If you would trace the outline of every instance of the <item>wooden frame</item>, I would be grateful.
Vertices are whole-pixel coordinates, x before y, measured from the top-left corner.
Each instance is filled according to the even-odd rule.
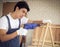
[[[41,47],[45,47],[44,46],[45,41],[47,34],[49,28],[50,35],[51,37],[52,47],[55,47],[54,42],[52,31],[50,22],[49,24],[48,22],[46,25],[47,26],[44,25],[40,27],[43,27],[42,31],[43,33],[44,29],[46,26],[45,32],[43,35],[43,38]],[[37,44],[36,46],[34,43],[33,41],[31,46],[27,46],[30,47],[40,47],[40,42],[41,38],[39,36],[39,39],[34,40],[34,38],[32,38],[34,42],[35,41]],[[38,33],[37,32],[37,34],[38,34]],[[42,35],[42,34],[41,33],[41,35]],[[37,35],[37,37],[38,37],[38,36]],[[38,42],[37,43],[37,41],[38,41]]]

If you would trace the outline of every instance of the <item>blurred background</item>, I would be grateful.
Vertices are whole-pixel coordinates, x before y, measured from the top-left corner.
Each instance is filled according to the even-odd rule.
[[[27,2],[30,8],[30,12],[28,12],[27,17],[31,19],[32,20],[37,20],[48,19],[52,21],[52,24],[59,25],[60,27],[60,0],[23,0]],[[22,0],[0,0],[0,17],[4,15],[6,15],[10,12],[13,11],[14,6],[16,3],[17,2]],[[26,45],[30,45],[31,44],[31,40],[33,32],[33,30],[29,30],[27,34],[27,38]],[[55,41],[57,41],[60,45],[60,30],[56,30],[52,33],[54,33],[54,37]],[[48,35],[47,39],[49,42],[50,37],[49,39],[49,32]],[[57,31],[59,32],[56,32]]]

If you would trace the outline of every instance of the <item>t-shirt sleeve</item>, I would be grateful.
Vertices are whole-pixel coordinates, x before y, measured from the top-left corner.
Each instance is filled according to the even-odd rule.
[[[3,29],[8,30],[8,24],[7,19],[4,15],[4,17],[0,18],[0,29]]]
[[[27,17],[23,17],[22,19],[21,17],[21,24],[26,24],[27,23],[29,19]]]

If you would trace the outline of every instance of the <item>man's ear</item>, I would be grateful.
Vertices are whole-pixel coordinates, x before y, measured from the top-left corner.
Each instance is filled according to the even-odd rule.
[[[18,6],[17,8],[16,6],[16,10],[19,10]]]

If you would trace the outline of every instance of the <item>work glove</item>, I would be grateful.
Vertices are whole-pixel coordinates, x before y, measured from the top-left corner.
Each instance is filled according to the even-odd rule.
[[[26,35],[27,33],[27,29],[21,28],[18,30],[17,29],[17,34],[20,35]]]
[[[41,22],[46,23],[52,23],[52,21],[50,20],[44,20]]]

